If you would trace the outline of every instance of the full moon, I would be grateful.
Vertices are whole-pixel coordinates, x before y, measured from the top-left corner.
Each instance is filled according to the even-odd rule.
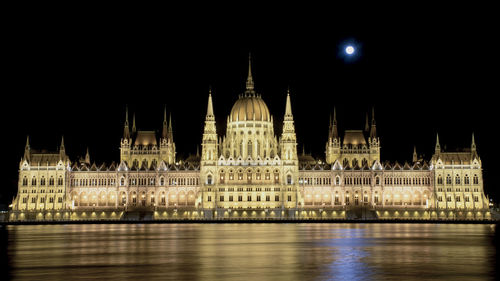
[[[353,54],[355,50],[353,46],[347,46],[345,50],[345,52],[349,55]]]

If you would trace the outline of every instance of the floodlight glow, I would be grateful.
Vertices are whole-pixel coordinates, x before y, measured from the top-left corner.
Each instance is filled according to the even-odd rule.
[[[345,50],[345,51],[348,55],[352,55],[355,51],[354,47],[352,46],[347,46]]]

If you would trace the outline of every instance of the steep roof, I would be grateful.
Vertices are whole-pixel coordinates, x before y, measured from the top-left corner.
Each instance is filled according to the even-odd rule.
[[[137,136],[134,142],[135,147],[136,146],[140,145],[141,146],[146,146],[151,145],[156,146],[157,144],[156,135],[154,131],[138,131],[137,134]]]
[[[472,160],[472,156],[471,152],[441,152],[438,157],[442,160],[444,164],[452,164],[452,162],[455,164],[461,163],[467,165],[471,163],[473,159]]]
[[[362,130],[346,130],[345,133],[343,141],[344,146],[345,145],[366,145],[366,141]]]
[[[60,159],[60,157],[59,153],[52,153],[48,152],[46,153],[32,153],[30,156],[30,161],[32,165],[34,164],[47,165],[52,166],[56,166]]]

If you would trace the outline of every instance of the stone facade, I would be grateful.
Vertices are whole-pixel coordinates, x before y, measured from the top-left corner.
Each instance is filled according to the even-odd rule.
[[[446,152],[441,149],[438,137],[434,154],[429,162],[418,159],[415,151],[412,163],[397,163],[382,162],[380,158],[380,141],[377,135],[373,111],[371,123],[367,122],[364,130],[346,130],[342,138],[338,132],[335,110],[330,125],[324,161],[314,159],[298,152],[290,94],[286,96],[283,129],[279,137],[275,134],[272,116],[262,98],[255,90],[250,65],[245,92],[240,95],[227,118],[227,129],[224,136],[217,136],[211,91],[209,92],[201,152],[184,160],[177,160],[171,118],[168,123],[165,110],[162,134],[158,139],[154,131],[136,131],[134,115],[132,130],[129,130],[128,111],[126,115],[119,162],[108,165],[91,164],[88,152],[84,160],[71,162],[66,154],[63,139],[58,152],[32,151],[28,138],[23,158],[20,162],[18,192],[12,203],[9,220],[24,220],[151,219],[335,219],[370,218],[389,219],[490,219],[488,199],[484,194],[481,163],[473,137],[470,149],[462,152]]]

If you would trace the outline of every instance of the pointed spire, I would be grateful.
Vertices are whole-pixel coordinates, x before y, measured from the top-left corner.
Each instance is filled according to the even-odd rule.
[[[254,83],[252,75],[251,66],[251,53],[249,53],[248,73],[248,75],[246,83],[246,90],[245,94],[255,94],[254,89]]]
[[[90,166],[90,159],[89,152],[89,148],[87,147],[85,159],[85,163],[89,164]]]
[[[199,157],[200,156],[199,151],[199,146],[197,146],[196,156]]]
[[[24,159],[29,161],[30,159],[30,148],[29,135],[27,135],[27,138],[25,148],[24,155],[23,159]]]
[[[129,125],[128,116],[128,104],[126,107],[125,121],[124,126],[124,131],[123,138],[125,139],[129,139],[130,137]]]
[[[173,141],[173,135],[172,120],[171,113],[169,113],[169,118],[168,133],[168,138]]]
[[[476,147],[474,133],[472,133],[472,137],[471,150],[472,152],[476,152]]]
[[[61,161],[62,160],[64,160],[66,155],[65,154],[64,136],[62,136],[61,143],[59,151]]]
[[[412,159],[414,164],[415,163],[418,161],[418,158],[416,150],[416,146],[414,146],[413,159]]]
[[[290,90],[288,87],[287,93],[286,104],[285,117],[292,117],[291,101],[290,98]]]
[[[167,117],[166,112],[166,106],[165,104],[164,111],[164,117],[162,131],[162,138],[165,139],[168,137],[167,120],[166,115]]]
[[[132,133],[135,134],[137,130],[136,129],[135,112],[133,115]]]
[[[212,96],[212,90],[210,86],[209,90],[209,94],[207,108],[207,112],[206,117],[214,117],[213,109]]]
[[[60,151],[64,151],[65,149],[64,140],[64,136],[62,136],[60,148]]]
[[[374,107],[372,107],[372,120],[370,134],[370,138],[376,138],[376,129],[375,114]]]
[[[337,119],[336,121],[336,107],[334,107],[333,121],[332,136],[332,137],[336,139],[337,137],[338,139]]]
[[[441,147],[439,141],[439,135],[437,134],[436,140],[435,153],[437,154],[441,152]]]

